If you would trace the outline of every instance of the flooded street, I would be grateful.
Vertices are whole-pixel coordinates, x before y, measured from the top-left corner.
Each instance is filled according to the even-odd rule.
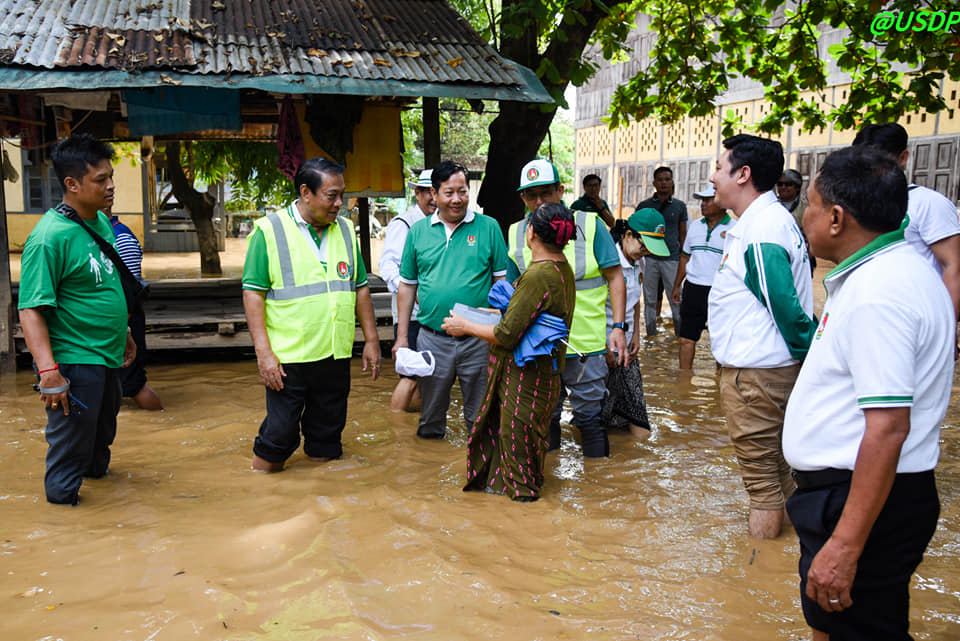
[[[624,433],[612,434],[610,459],[584,461],[568,427],[562,451],[549,454],[543,500],[525,505],[482,493],[464,493],[467,439],[461,419],[453,418],[445,441],[416,439],[417,414],[388,411],[394,372],[373,383],[355,360],[343,459],[318,466],[297,452],[282,474],[262,475],[249,471],[252,443],[264,411],[264,394],[253,359],[200,362],[195,354],[149,366],[148,376],[167,408],[163,413],[143,412],[124,402],[109,477],[84,483],[78,508],[49,506],[43,498],[44,420],[28,370],[0,378],[0,559],[0,637],[3,641],[364,640],[627,640],[763,641],[808,639],[797,592],[797,542],[791,529],[775,541],[756,542],[746,535],[747,500],[718,404],[718,378],[705,340],[699,344],[693,376],[676,373],[676,341],[663,333],[640,349],[653,433],[641,443]],[[956,392],[943,429],[938,481],[943,505],[939,527],[912,586],[911,631],[917,640],[957,641],[960,635],[960,403]]]

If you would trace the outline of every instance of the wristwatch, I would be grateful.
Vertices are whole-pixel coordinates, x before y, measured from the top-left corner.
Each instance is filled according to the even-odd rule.
[[[615,322],[612,324],[612,328],[616,329],[617,328],[621,329],[626,333],[628,330],[628,324],[624,322]]]

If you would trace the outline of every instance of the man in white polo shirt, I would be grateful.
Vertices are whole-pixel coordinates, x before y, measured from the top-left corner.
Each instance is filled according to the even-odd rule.
[[[725,149],[710,180],[715,185],[717,205],[732,210],[740,217],[736,226],[728,231],[723,256],[710,291],[708,308],[711,345],[715,359],[721,366],[721,399],[746,490],[750,498],[749,533],[756,538],[776,538],[782,529],[784,501],[794,490],[789,468],[783,458],[780,441],[784,409],[815,329],[809,261],[801,234],[792,216],[777,200],[773,189],[782,172],[784,159],[780,143],[750,135],[739,135],[722,141]]]
[[[910,183],[905,238],[940,274],[945,285],[950,293],[955,312],[955,317],[960,318],[960,221],[958,217],[956,204],[935,190]],[[897,123],[867,124],[858,133],[852,145],[866,145],[878,148],[894,156],[901,169],[905,171],[909,157],[907,131]]]
[[[384,236],[383,252],[378,263],[380,274],[391,294],[391,308],[394,326],[394,336],[396,340],[398,324],[397,294],[400,282],[399,271],[404,245],[410,229],[414,224],[436,212],[436,205],[433,198],[431,181],[432,169],[426,169],[420,173],[417,182],[410,184],[414,188],[415,204],[405,212],[394,217],[387,225]],[[391,410],[407,410],[417,397],[417,379],[401,375],[391,397]],[[414,301],[408,332],[409,349],[417,350],[417,339],[419,332],[419,324],[417,320],[418,304]]]
[[[838,640],[908,639],[909,582],[936,527],[940,507],[933,471],[939,456],[939,427],[947,408],[952,387],[954,318],[951,300],[934,268],[905,240],[901,225],[907,206],[907,182],[894,158],[874,148],[852,147],[830,154],[810,188],[804,226],[814,254],[838,264],[824,280],[828,296],[821,321],[787,407],[783,439],[784,454],[793,469],[798,488],[786,505],[800,541],[801,604],[815,641]]]
[[[699,200],[702,217],[689,225],[682,249],[671,300],[680,305],[679,352],[679,367],[683,370],[690,370],[694,359],[696,344],[707,325],[709,292],[722,258],[727,233],[736,223],[725,210],[716,203],[714,186],[710,182],[705,189],[692,195]]]

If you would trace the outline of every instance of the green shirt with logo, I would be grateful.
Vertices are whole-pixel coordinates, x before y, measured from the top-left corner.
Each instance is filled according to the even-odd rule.
[[[116,368],[122,365],[127,333],[127,310],[120,277],[112,260],[103,253],[93,238],[80,225],[51,209],[40,220],[27,239],[22,256],[18,309],[39,308],[46,321],[54,358],[58,363],[98,365]],[[109,218],[99,211],[96,219],[84,222],[96,233],[115,246],[115,238]]]

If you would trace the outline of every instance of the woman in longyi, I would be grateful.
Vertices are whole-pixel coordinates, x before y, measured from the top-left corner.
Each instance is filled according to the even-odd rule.
[[[564,335],[572,322],[575,300],[575,281],[573,273],[563,254],[563,248],[576,234],[573,216],[561,203],[544,203],[527,219],[526,243],[531,252],[529,267],[516,282],[516,288],[497,325],[483,325],[454,314],[444,320],[443,330],[454,336],[470,334],[481,338],[491,344],[486,391],[468,443],[468,479],[464,490],[482,490],[507,496],[517,501],[532,501],[539,498],[544,479],[543,472],[551,414],[559,398],[561,386],[560,376],[565,360],[565,347],[558,341],[551,352],[532,356],[520,347],[522,339],[539,330],[538,323],[548,319],[565,324],[561,329]]]

